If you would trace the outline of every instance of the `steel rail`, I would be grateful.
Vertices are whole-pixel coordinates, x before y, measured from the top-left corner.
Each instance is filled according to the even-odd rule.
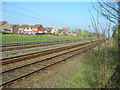
[[[4,58],[0,60],[1,63],[2,61],[2,65],[3,65],[7,64],[17,61],[15,62],[25,60],[27,59],[34,58],[39,56],[48,54],[61,51],[67,49],[74,47],[76,47],[86,44],[90,43],[88,42],[84,43],[74,45],[70,46],[65,47],[67,46],[61,48],[53,49],[44,51],[40,51],[27,54],[20,55],[12,57]],[[92,41],[95,42],[97,41]]]
[[[65,40],[57,41],[53,41],[45,42],[47,41],[41,42],[33,42],[29,43],[31,42],[26,43],[22,43],[21,45],[21,43],[15,44],[10,44],[2,45],[1,48],[2,46],[1,50],[2,52],[6,51],[17,50],[29,48],[36,47],[44,46],[53,45],[61,44],[66,43],[77,42],[82,41],[85,39],[82,39],[78,40]],[[87,39],[85,40],[90,40],[88,39]],[[24,46],[24,47],[23,48],[23,46]]]
[[[31,65],[37,63],[47,60],[60,56],[64,54],[66,54],[70,52],[73,52],[77,50],[82,49],[81,46],[80,48],[67,52],[57,55],[47,58],[43,59],[39,61],[38,61],[28,64],[21,66],[11,69],[4,71],[0,72],[0,74],[3,73],[5,73],[9,71],[13,71],[13,70],[17,69]]]

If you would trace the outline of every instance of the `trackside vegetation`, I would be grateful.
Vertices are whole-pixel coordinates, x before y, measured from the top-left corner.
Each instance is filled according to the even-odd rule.
[[[68,80],[64,81],[66,82],[65,86],[65,88],[103,88],[107,86],[105,85],[110,85],[109,87],[115,87],[119,84],[117,83],[112,83],[111,78],[118,64],[117,57],[118,55],[116,50],[115,47],[110,47],[106,50],[98,50],[92,53],[85,61],[82,65],[79,72],[77,73],[73,76],[69,78],[69,83],[68,81],[67,83]],[[113,84],[117,84],[115,85],[113,86]]]

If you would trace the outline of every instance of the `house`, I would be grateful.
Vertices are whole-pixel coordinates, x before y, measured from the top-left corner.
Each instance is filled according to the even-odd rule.
[[[29,25],[24,24],[26,25],[21,25],[18,30],[18,33],[24,33],[24,29]]]
[[[18,33],[28,34],[35,35],[37,33],[48,33],[48,29],[44,27],[40,24],[35,24],[37,25],[21,25],[19,28]]]
[[[46,28],[41,25],[34,25],[34,30],[36,30],[36,32],[41,33],[47,33],[48,32],[47,28]]]
[[[19,25],[11,25],[10,24],[12,33],[14,33],[14,34],[18,33]]]
[[[69,30],[63,29],[61,31],[61,35],[67,35],[68,36],[70,32]]]
[[[33,29],[33,25],[28,25],[24,28],[24,32],[22,33],[27,34],[34,34]]]
[[[45,27],[41,26],[38,30],[38,33],[48,33],[49,30]]]
[[[72,32],[71,35],[72,36],[77,36],[77,32],[73,31],[70,32]]]
[[[48,33],[51,34],[55,34],[55,29],[51,27],[45,27],[48,29]]]
[[[55,34],[60,35],[72,36],[76,36],[78,34],[74,31],[67,30],[65,29],[60,29],[62,30],[59,29],[55,31]]]
[[[0,30],[3,31],[10,33],[12,33],[11,28],[11,27],[7,21],[0,21]]]
[[[28,25],[24,27],[24,32],[22,33],[26,34],[30,34],[35,35],[35,33],[39,32],[42,27],[42,25],[41,24],[37,24],[35,25]]]
[[[57,29],[55,31],[56,36],[57,35],[61,35],[61,31],[63,30]]]
[[[38,24],[34,25],[32,30],[34,31],[32,32],[38,32],[42,26],[41,24]]]

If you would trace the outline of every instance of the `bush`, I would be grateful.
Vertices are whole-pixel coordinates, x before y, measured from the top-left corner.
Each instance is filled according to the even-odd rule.
[[[34,34],[39,35],[45,35],[46,33],[45,32],[39,33],[38,32]]]
[[[117,55],[115,48],[111,47],[112,48],[108,48],[107,51],[101,50],[99,50],[95,52],[90,56],[89,55],[88,60],[85,60],[84,64],[80,67],[82,67],[78,73],[77,73],[72,79],[68,80],[74,84],[70,85],[69,84],[67,81],[67,85],[73,88],[104,88],[106,84],[107,86],[108,82],[110,79],[115,69],[118,64],[117,59],[116,61]]]
[[[1,34],[11,34],[13,33],[9,33],[4,31],[0,31]]]

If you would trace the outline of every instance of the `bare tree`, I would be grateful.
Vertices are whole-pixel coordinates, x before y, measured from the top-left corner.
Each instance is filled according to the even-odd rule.
[[[118,48],[119,54],[120,52],[120,1],[116,2],[105,2],[102,0],[100,0],[98,3],[98,4],[100,8],[101,9],[97,9],[93,4],[94,9],[100,14],[112,23],[116,25],[117,27],[118,25],[118,30],[117,28],[118,32],[118,39],[117,37]],[[110,26],[109,24],[108,26]]]
[[[116,2],[105,2],[102,0],[100,0],[98,3],[98,4],[100,8],[101,9],[98,9],[93,5],[94,8],[97,12],[108,20],[109,20],[110,23],[107,23],[109,24],[107,25],[109,29],[108,28],[108,33],[109,31],[111,27],[110,28],[110,24],[111,22],[112,23],[118,28],[116,29],[118,34],[117,39],[118,53],[118,66],[116,68],[116,73],[115,71],[116,75],[119,75],[120,74],[119,70],[120,68],[119,62],[120,54],[120,1]],[[119,82],[119,78],[118,81],[116,82]]]

